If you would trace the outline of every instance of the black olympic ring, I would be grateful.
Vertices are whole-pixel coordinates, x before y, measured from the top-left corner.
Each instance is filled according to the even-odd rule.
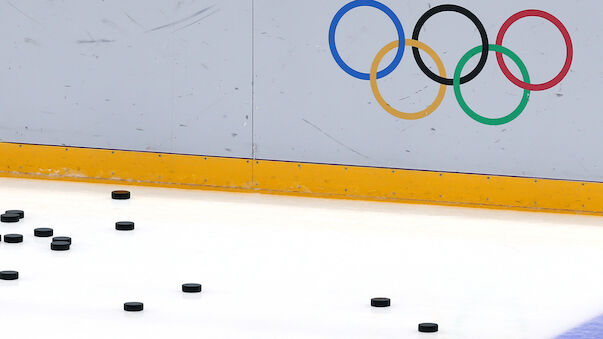
[[[475,68],[471,72],[460,79],[460,83],[464,84],[474,79],[482,71],[486,64],[489,50],[489,43],[487,33],[481,21],[471,12],[465,8],[460,6],[449,4],[433,7],[420,17],[414,28],[412,39],[419,41],[419,34],[421,29],[427,20],[434,15],[441,12],[452,11],[463,15],[472,21],[478,30],[482,41],[482,53],[479,61]],[[424,74],[433,80],[443,85],[453,86],[453,79],[440,77],[431,71],[425,64],[421,58],[418,48],[413,47],[413,54],[417,64]]]

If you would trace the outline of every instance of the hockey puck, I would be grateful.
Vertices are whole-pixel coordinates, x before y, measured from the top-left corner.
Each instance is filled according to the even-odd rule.
[[[143,310],[144,308],[144,304],[140,302],[127,302],[125,303],[124,304],[124,310],[130,312],[138,312]]]
[[[4,235],[4,241],[7,243],[19,243],[23,242],[23,235],[19,234],[8,234]]]
[[[134,230],[135,226],[134,222],[128,221],[120,221],[115,223],[115,229],[121,231],[129,231]]]
[[[117,190],[112,192],[112,199],[119,200],[125,200],[130,199],[130,195],[131,196],[129,191],[121,190]]]
[[[0,220],[1,222],[10,223],[18,222],[20,220],[20,216],[17,214],[7,213],[0,215]]]
[[[377,298],[372,298],[371,301],[371,306],[374,307],[389,307],[391,304],[391,302],[389,298],[384,298],[381,297]]]
[[[34,229],[34,236],[39,237],[49,237],[53,236],[53,229],[51,228],[38,228]]]
[[[69,243],[70,246],[72,242],[72,239],[70,237],[62,236],[56,236],[58,237],[53,237],[52,239],[53,243],[54,241],[59,242],[65,242]]]
[[[438,324],[434,323],[422,323],[418,325],[418,331],[421,332],[430,333],[439,331],[438,330]]]
[[[0,280],[17,280],[19,277],[19,273],[16,271],[0,271]]]
[[[15,214],[19,215],[20,220],[21,219],[24,218],[24,211],[22,210],[8,210],[4,212],[7,214]]]
[[[182,292],[189,293],[197,293],[201,292],[202,288],[202,286],[201,284],[193,283],[187,283],[182,285]]]
[[[69,243],[65,241],[52,241],[51,244],[51,250],[56,251],[66,251],[70,249],[70,243]]]

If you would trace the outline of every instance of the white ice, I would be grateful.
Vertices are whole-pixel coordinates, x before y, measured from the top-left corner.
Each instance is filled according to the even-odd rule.
[[[268,195],[15,179],[0,179],[0,209],[25,209],[25,219],[15,224],[0,223],[0,234],[21,233],[26,237],[22,244],[0,243],[0,270],[19,270],[19,281],[0,281],[0,335],[4,338],[400,338],[551,338],[603,313],[603,221],[601,217],[292,197]],[[72,236],[73,246],[69,252],[52,252],[49,247],[50,239],[33,237],[35,227],[53,227],[56,235]],[[200,295],[184,295],[180,290],[181,283],[198,282],[204,286]],[[122,188],[132,191],[131,201],[111,201],[110,191]],[[145,311],[138,313],[123,312],[124,301],[144,301]],[[440,327],[438,334],[417,333],[417,323],[436,322]],[[391,297],[392,307],[380,309],[370,307],[371,297]],[[122,220],[135,221],[136,229],[131,232],[115,231],[114,222]]]

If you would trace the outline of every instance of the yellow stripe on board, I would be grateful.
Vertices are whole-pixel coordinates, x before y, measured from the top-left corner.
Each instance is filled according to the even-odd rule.
[[[367,200],[393,200],[410,202],[497,208],[541,210],[559,212],[571,212],[603,215],[603,183],[596,183],[468,174],[346,166],[313,164],[305,164],[270,161],[254,161],[254,185],[266,191],[287,192],[328,196],[334,195]]]
[[[127,151],[117,151],[81,148],[0,143],[0,176],[36,178],[204,189],[214,189],[352,199],[393,201],[510,209],[514,209],[603,215],[603,183],[598,183],[437,172],[273,161],[167,154]]]
[[[123,151],[67,147],[0,143],[0,175],[7,176],[101,182],[115,182],[146,185],[169,186],[203,186],[209,188],[251,188],[251,159],[225,158],[142,152]]]

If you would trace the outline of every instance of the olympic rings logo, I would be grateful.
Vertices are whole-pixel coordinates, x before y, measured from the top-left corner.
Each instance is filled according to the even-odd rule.
[[[339,66],[348,74],[360,80],[369,80],[372,92],[382,108],[392,115],[401,119],[412,120],[424,118],[434,112],[441,105],[448,85],[453,87],[456,99],[462,110],[470,117],[480,123],[490,125],[500,125],[508,123],[517,118],[526,108],[532,91],[543,91],[551,88],[561,82],[569,72],[573,58],[573,47],[571,38],[565,26],[554,16],[546,12],[532,9],[518,12],[505,21],[498,33],[495,44],[490,44],[485,28],[481,22],[472,12],[460,6],[449,4],[433,7],[420,17],[413,30],[412,39],[406,39],[403,27],[399,19],[389,7],[375,0],[354,0],[341,8],[335,15],[331,23],[329,31],[329,44],[332,56]],[[557,27],[565,40],[566,48],[566,59],[561,71],[554,78],[547,82],[539,84],[532,84],[526,66],[516,54],[507,48],[502,46],[504,37],[510,26],[517,21],[527,17],[539,17],[549,21]],[[398,39],[388,44],[378,52],[371,66],[369,73],[363,73],[353,69],[344,62],[337,49],[335,41],[335,35],[338,24],[344,15],[351,10],[363,6],[375,8],[386,14],[393,22],[397,31]],[[441,59],[435,51],[424,43],[419,41],[420,30],[429,18],[439,13],[449,11],[461,14],[469,19],[476,26],[481,38],[482,44],[470,50],[461,58],[456,67],[452,78],[447,78],[446,71]],[[489,118],[479,114],[472,110],[463,98],[461,91],[461,85],[473,80],[484,68],[490,51],[495,51],[498,64],[506,78],[514,84],[524,90],[523,96],[517,108],[509,114],[500,118]],[[397,68],[403,58],[405,45],[413,48],[413,56],[421,71],[432,80],[440,84],[439,90],[434,102],[423,110],[415,113],[402,112],[389,105],[382,96],[378,88],[377,80],[387,76]],[[426,52],[435,62],[439,74],[434,73],[426,66],[421,57],[419,50]],[[475,68],[465,76],[461,76],[464,67],[469,60],[481,52],[480,59]],[[519,79],[512,74],[503,59],[503,55],[508,56],[518,67],[523,79]],[[379,70],[380,63],[385,55],[396,48],[396,54],[393,60],[386,68]]]

